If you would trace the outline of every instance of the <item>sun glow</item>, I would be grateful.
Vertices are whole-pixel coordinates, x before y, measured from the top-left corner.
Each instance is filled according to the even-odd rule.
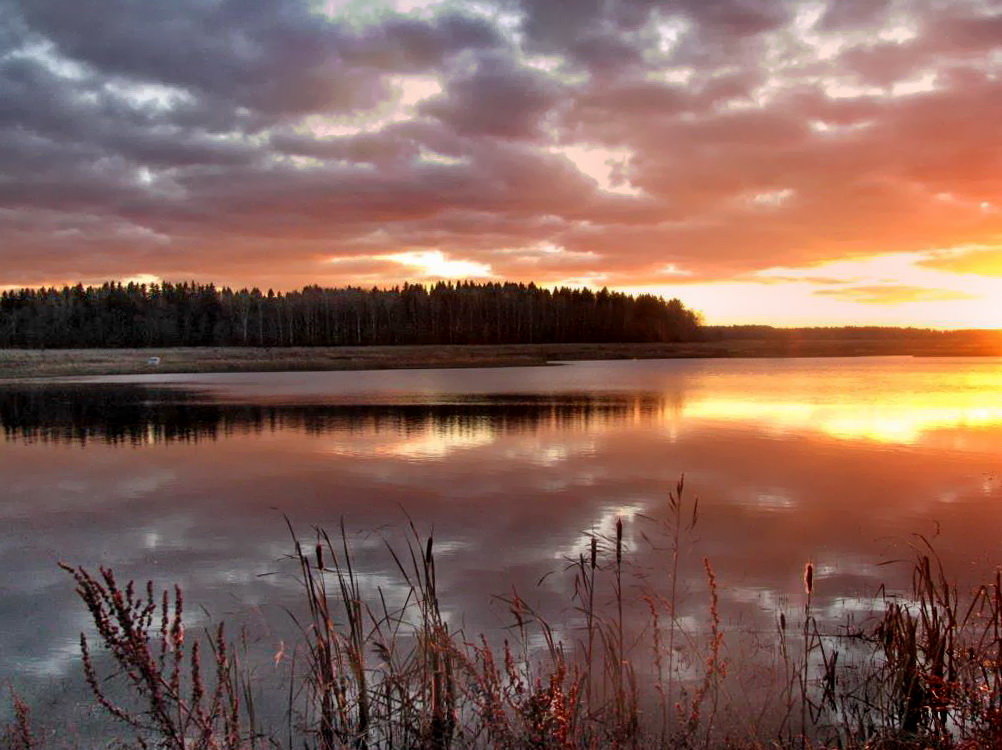
[[[738,398],[712,398],[687,403],[682,411],[685,418],[732,422],[754,422],[777,434],[800,432],[819,432],[829,437],[841,440],[868,441],[891,444],[916,444],[933,431],[1002,426],[1002,398],[996,390],[985,387],[962,392],[923,394],[919,396],[896,393],[885,394],[876,402],[842,403],[819,403],[806,400],[749,400]]]
[[[379,260],[391,261],[415,270],[421,277],[432,279],[440,278],[445,279],[486,278],[494,277],[490,265],[474,261],[452,259],[439,250],[416,250],[377,256]]]
[[[650,293],[669,297],[676,296],[703,313],[708,324],[835,325],[883,325],[939,328],[1001,328],[1002,322],[998,301],[1002,296],[1002,248],[991,244],[931,250],[920,253],[888,253],[798,267],[774,267],[725,281],[648,285],[626,285],[617,287],[629,293]]]
[[[487,425],[471,427],[447,423],[423,430],[415,436],[400,441],[387,441],[384,435],[372,440],[360,440],[355,435],[349,442],[328,443],[326,449],[329,453],[370,458],[394,457],[412,461],[440,460],[461,451],[470,450],[490,445],[495,441],[498,434]]]

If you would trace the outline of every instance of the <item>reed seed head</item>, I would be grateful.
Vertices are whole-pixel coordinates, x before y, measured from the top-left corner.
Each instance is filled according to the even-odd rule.
[[[806,565],[804,571],[804,577],[805,593],[809,596],[813,593],[814,575],[814,567],[813,563],[809,561]]]

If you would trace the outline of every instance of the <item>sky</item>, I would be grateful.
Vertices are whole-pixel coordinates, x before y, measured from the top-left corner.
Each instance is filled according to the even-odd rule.
[[[1002,327],[1002,3],[998,0],[479,0],[0,0],[0,288],[123,280],[188,280],[286,291],[306,284],[379,286],[446,279],[508,280],[648,292],[680,299],[713,323],[918,325],[936,327]]]

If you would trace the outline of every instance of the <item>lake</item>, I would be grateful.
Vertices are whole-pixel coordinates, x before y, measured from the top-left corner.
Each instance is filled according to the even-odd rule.
[[[869,358],[580,362],[535,368],[142,376],[4,385],[0,390],[3,445],[0,451],[0,563],[5,571],[0,612],[0,684],[11,684],[38,706],[39,722],[54,711],[85,724],[78,637],[89,623],[68,576],[55,563],[113,567],[120,577],[180,584],[193,623],[222,619],[247,628],[253,648],[270,657],[290,648],[296,634],[288,611],[301,606],[287,518],[303,540],[318,526],[335,532],[343,520],[365,588],[401,597],[402,583],[384,544],[402,545],[410,519],[421,534],[433,533],[439,569],[439,592],[450,623],[471,633],[503,633],[513,617],[502,597],[516,590],[570,640],[577,626],[568,567],[598,534],[605,549],[621,519],[633,586],[662,580],[665,567],[660,529],[669,492],[684,473],[686,499],[700,498],[695,526],[685,534],[678,607],[697,631],[706,607],[704,557],[716,573],[724,624],[751,635],[772,632],[780,612],[792,617],[803,606],[803,564],[816,565],[815,605],[820,617],[833,623],[854,612],[863,621],[881,584],[895,590],[908,583],[914,546],[929,541],[961,586],[979,584],[1002,560],[1002,358]]]

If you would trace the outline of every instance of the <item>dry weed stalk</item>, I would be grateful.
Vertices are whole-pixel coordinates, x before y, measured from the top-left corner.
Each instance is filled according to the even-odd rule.
[[[208,683],[203,675],[202,649],[198,639],[187,643],[182,617],[183,599],[180,588],[175,585],[173,601],[166,590],[157,598],[151,580],[140,593],[132,580],[120,587],[111,569],[101,567],[97,578],[83,568],[60,565],[74,577],[77,593],[89,611],[100,640],[120,670],[103,679],[85,634],[81,634],[80,642],[86,679],[94,698],[113,717],[137,731],[136,740],[141,747],[149,747],[150,738],[156,738],[156,746],[173,750],[236,750],[245,747],[246,734],[241,727],[239,693],[233,663],[221,623],[209,641],[211,651],[212,681]],[[125,707],[110,696],[105,683],[116,679],[122,683],[130,699],[138,699],[139,707]]]
[[[0,738],[0,746],[5,750],[34,750],[40,746],[32,729],[30,706],[14,691],[11,698],[14,714],[13,718],[5,728]]]

